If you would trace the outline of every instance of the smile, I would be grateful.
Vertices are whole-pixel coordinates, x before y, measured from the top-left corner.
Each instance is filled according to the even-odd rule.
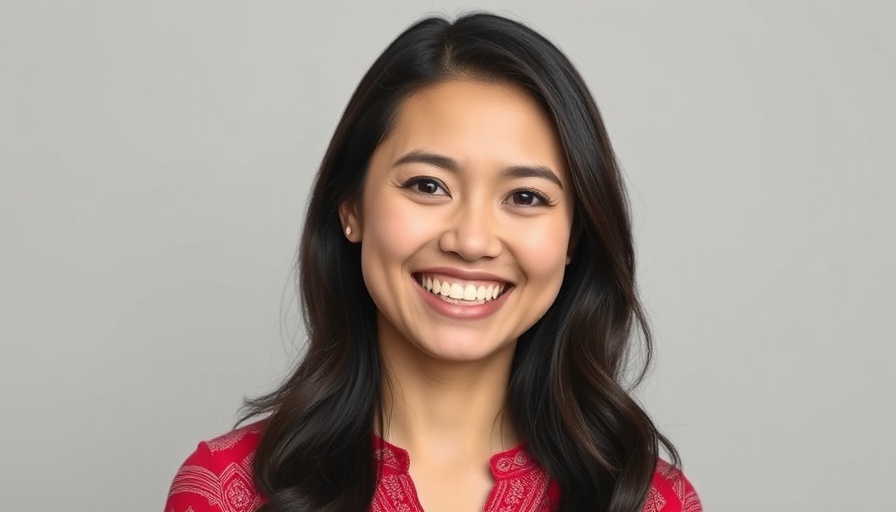
[[[471,305],[482,304],[495,300],[503,294],[507,284],[501,282],[467,281],[455,279],[445,276],[440,276],[432,274],[415,274],[414,277],[423,289],[446,302],[462,305],[467,304]]]

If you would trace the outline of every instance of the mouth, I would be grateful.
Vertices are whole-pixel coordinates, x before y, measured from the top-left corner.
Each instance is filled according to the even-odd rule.
[[[496,300],[510,290],[514,286],[508,282],[498,281],[472,281],[459,279],[441,274],[421,273],[414,273],[413,277],[422,288],[434,296],[446,302],[457,305],[475,305],[484,304]]]

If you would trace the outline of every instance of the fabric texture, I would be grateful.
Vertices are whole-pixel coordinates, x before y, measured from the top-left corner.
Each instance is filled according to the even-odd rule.
[[[163,512],[254,512],[266,499],[255,490],[252,477],[252,459],[260,438],[263,422],[258,422],[238,429],[219,437],[200,443],[197,449],[184,463],[175,476]],[[489,467],[496,482],[484,506],[484,512],[550,512],[560,500],[559,486],[549,478],[522,446],[493,455]],[[375,451],[382,468],[370,509],[374,512],[422,512],[409,472],[410,462],[408,452],[376,437]],[[702,512],[702,507],[694,488],[681,472],[660,459],[642,512]]]

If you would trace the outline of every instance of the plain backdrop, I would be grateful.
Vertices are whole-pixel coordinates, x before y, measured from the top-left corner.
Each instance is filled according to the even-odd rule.
[[[731,0],[649,1],[359,1],[105,0],[83,1],[1,0],[0,5],[0,430],[0,510],[159,511],[174,471],[199,441],[231,429],[242,397],[271,389],[291,366],[303,339],[293,285],[292,266],[310,182],[336,122],[363,72],[398,33],[424,14],[486,8],[528,23],[559,45],[581,70],[598,101],[628,180],[635,220],[641,288],[654,328],[658,362],[639,396],[677,446],[708,511],[896,510],[893,481],[896,338],[892,333],[896,250],[896,143],[896,3],[888,1]]]

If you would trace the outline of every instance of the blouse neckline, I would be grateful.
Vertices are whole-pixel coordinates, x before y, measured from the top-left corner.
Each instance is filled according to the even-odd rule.
[[[511,479],[539,470],[537,463],[525,449],[524,443],[520,443],[509,449],[493,454],[489,460],[489,465],[492,475],[496,481]],[[409,475],[410,463],[409,453],[404,449],[392,444],[375,434],[374,441],[375,457],[380,464],[384,475]]]

